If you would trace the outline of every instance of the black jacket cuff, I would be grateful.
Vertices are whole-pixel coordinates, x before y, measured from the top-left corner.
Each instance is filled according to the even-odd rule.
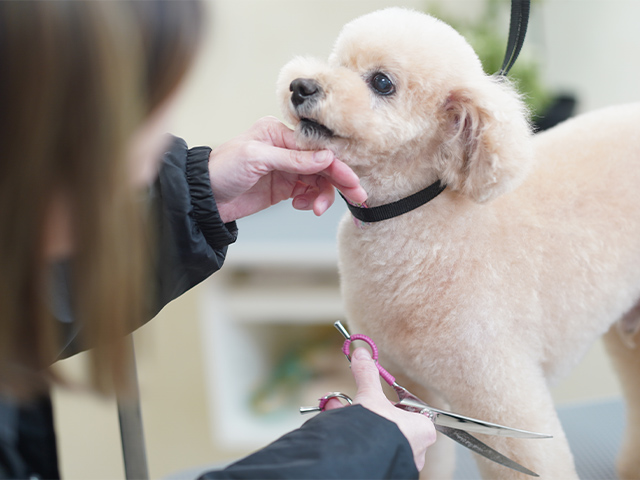
[[[208,164],[211,147],[196,147],[187,150],[186,175],[193,207],[192,214],[197,224],[209,245],[215,249],[224,247],[236,241],[238,232],[236,222],[224,223],[220,217],[211,187]]]

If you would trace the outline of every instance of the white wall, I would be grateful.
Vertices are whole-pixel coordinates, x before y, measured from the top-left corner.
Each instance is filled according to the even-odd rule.
[[[580,103],[580,110],[587,111],[609,105],[640,100],[640,28],[637,21],[640,16],[640,2],[636,0],[545,0],[542,5],[541,11],[536,15],[532,35],[543,47],[541,51],[548,83],[559,90],[576,90]]]

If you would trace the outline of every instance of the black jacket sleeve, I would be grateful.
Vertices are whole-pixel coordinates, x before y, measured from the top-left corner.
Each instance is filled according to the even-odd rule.
[[[302,427],[287,434],[261,450],[221,470],[204,473],[198,480],[231,479],[364,479],[370,480],[385,479],[418,479],[418,474],[410,445],[396,424],[360,406],[354,405],[321,413],[305,423]]]
[[[158,176],[149,193],[150,214],[154,216],[155,230],[152,267],[155,271],[154,277],[156,284],[150,287],[149,295],[150,299],[149,312],[145,320],[150,320],[168,303],[199,283],[221,268],[227,251],[227,246],[236,240],[238,231],[235,222],[225,223],[220,218],[211,188],[208,167],[210,147],[199,147],[188,149],[183,139],[171,137],[170,145],[164,154]],[[58,359],[65,358],[91,347],[87,345],[80,345],[78,341],[79,326],[75,323],[70,301],[71,292],[69,288],[70,268],[68,262],[61,262],[52,268],[53,288],[52,309],[61,330],[62,345]]]
[[[208,277],[222,266],[228,245],[236,241],[238,231],[235,222],[225,223],[221,219],[212,193],[208,169],[210,147],[199,147],[188,149],[184,140],[172,137],[171,147],[164,154],[158,178],[151,190],[150,198],[156,215],[158,230],[158,244],[159,250],[156,263],[158,284],[153,314],[157,313],[162,307]]]

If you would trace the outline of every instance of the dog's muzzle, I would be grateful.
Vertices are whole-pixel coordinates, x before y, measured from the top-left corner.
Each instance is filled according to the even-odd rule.
[[[291,96],[291,102],[300,120],[299,125],[299,130],[305,137],[334,137],[334,132],[314,119],[316,106],[317,101],[324,96],[324,92],[320,84],[316,80],[305,78],[297,78],[291,82],[290,86]]]
[[[290,91],[292,92],[291,99],[292,104],[297,108],[303,105],[312,103],[318,99],[323,95],[323,91],[319,83],[313,79],[299,78],[292,81],[290,85]]]

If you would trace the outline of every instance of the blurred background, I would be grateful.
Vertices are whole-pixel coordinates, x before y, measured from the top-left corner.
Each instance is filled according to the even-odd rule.
[[[135,333],[149,466],[152,478],[164,478],[204,465],[223,463],[246,454],[299,425],[304,419],[296,412],[299,405],[317,403],[317,398],[332,390],[354,391],[346,362],[339,350],[341,339],[331,324],[343,317],[338,288],[335,236],[338,222],[345,209],[339,201],[321,219],[283,205],[239,222],[240,238],[231,248],[223,270],[168,306],[152,322]],[[477,49],[489,74],[498,71],[506,46],[509,18],[508,0],[208,0],[209,29],[199,60],[185,84],[172,133],[185,138],[189,145],[215,146],[247,130],[260,116],[280,114],[274,91],[279,69],[296,54],[326,58],[342,25],[358,16],[386,6],[404,6],[432,13],[457,27]],[[531,107],[540,130],[570,115],[609,105],[640,100],[640,0],[539,0],[534,2],[525,48],[513,72]],[[63,476],[68,479],[124,479],[115,402],[98,398],[79,390],[56,390],[54,396]],[[572,375],[553,389],[559,407],[619,397],[619,387],[599,342]],[[62,362],[64,369],[73,374],[83,371],[83,355]]]

